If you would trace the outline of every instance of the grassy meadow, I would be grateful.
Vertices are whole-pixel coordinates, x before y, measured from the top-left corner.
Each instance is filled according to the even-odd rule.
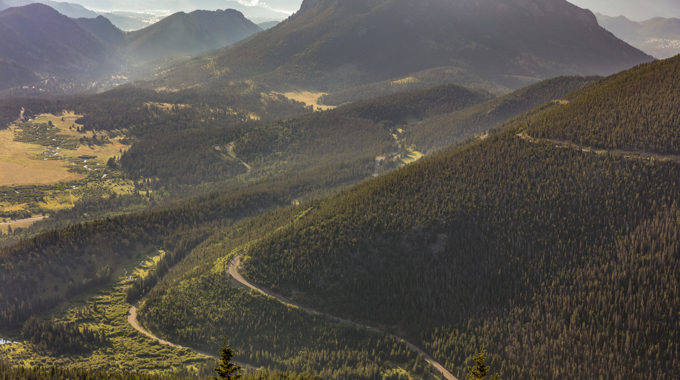
[[[130,193],[134,188],[132,183],[124,179],[121,171],[107,166],[108,159],[119,156],[129,147],[121,141],[125,138],[125,131],[105,132],[101,131],[82,133],[77,130],[83,126],[75,123],[81,116],[68,111],[59,115],[43,114],[26,122],[14,124],[7,129],[0,131],[0,224],[0,231],[6,232],[10,226],[14,229],[19,227],[24,228],[35,222],[26,220],[47,213],[72,207],[76,201],[85,197],[97,197]]]

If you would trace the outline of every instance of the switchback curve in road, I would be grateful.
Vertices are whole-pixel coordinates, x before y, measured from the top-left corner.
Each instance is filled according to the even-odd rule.
[[[183,346],[166,341],[159,338],[148,332],[141,327],[138,323],[136,317],[136,313],[137,309],[141,303],[139,300],[135,305],[130,308],[128,315],[128,323],[135,329],[141,333],[154,340],[157,340],[160,344],[167,345],[178,348],[187,348]],[[196,353],[205,356],[217,359],[220,359],[217,356],[198,350],[191,348],[189,348]]]
[[[423,354],[427,362],[429,363],[448,380],[459,380],[454,376],[425,352],[413,344],[401,338],[378,329],[371,327],[357,324],[347,320],[323,313],[293,303],[289,300],[282,296],[259,287],[245,279],[238,271],[242,254],[240,254],[231,260],[228,265],[227,273],[235,280],[246,287],[268,296],[276,298],[279,301],[285,304],[300,308],[311,314],[315,314],[324,315],[333,319],[348,323],[374,331],[386,333],[398,340],[403,340],[411,349],[419,354]]]

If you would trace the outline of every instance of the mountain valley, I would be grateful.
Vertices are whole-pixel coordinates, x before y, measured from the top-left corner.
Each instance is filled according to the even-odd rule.
[[[680,135],[680,55],[657,61],[639,38],[674,39],[674,18],[638,22],[598,15],[562,0],[338,0],[202,1],[112,0],[51,4],[75,15],[69,17],[47,5],[0,0],[0,379],[204,380],[210,378],[257,380],[447,380],[675,379],[679,377],[680,274],[679,225]],[[166,12],[162,19],[136,31],[124,31],[106,12],[141,14]],[[285,14],[285,21],[265,22],[269,14]],[[245,15],[241,8],[262,12],[262,20]]]

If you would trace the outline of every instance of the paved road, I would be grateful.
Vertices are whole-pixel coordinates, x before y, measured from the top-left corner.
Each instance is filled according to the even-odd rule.
[[[293,303],[289,300],[282,296],[267,290],[259,287],[245,279],[238,271],[242,254],[236,257],[229,262],[227,273],[238,282],[248,288],[259,292],[265,295],[273,297],[285,304],[298,307],[312,314],[318,314],[327,316],[334,319],[348,323],[374,331],[384,332],[372,327],[356,324],[356,323],[326,314],[318,312],[312,309],[301,306]],[[429,363],[441,373],[442,373],[447,380],[458,380],[440,364],[418,347],[404,340],[412,350],[425,356],[425,360]],[[402,338],[392,335],[396,340],[403,340]]]

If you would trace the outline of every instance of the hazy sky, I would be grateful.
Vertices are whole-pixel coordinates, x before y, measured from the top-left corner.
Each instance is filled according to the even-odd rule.
[[[655,17],[671,17],[680,18],[680,0],[567,0],[580,7],[611,16],[616,16],[623,15],[636,21],[643,21]]]
[[[142,10],[165,9],[170,11],[183,10],[191,10],[199,8],[212,9],[220,9],[229,7],[229,3],[236,1],[242,4],[263,6],[270,9],[284,10],[289,13],[298,10],[302,0],[55,0],[82,4],[92,9]],[[580,7],[611,16],[623,15],[638,22],[654,17],[673,17],[680,18],[680,0],[567,0]]]

